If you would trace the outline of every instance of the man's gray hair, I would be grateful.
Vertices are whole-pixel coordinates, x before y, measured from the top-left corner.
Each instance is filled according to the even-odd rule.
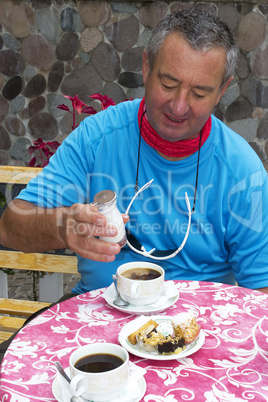
[[[228,79],[234,75],[239,51],[239,48],[236,40],[226,23],[219,18],[198,9],[190,8],[169,15],[161,21],[153,31],[151,38],[146,49],[149,65],[149,70],[152,70],[156,56],[159,50],[167,36],[172,33],[177,33],[182,35],[194,49],[201,51],[206,51],[213,48],[218,47],[225,49],[226,53],[226,66],[222,84],[224,84]]]

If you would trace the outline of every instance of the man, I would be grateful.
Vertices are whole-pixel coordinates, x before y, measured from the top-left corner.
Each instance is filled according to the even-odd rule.
[[[233,78],[238,50],[237,43],[225,23],[206,13],[191,8],[166,17],[155,30],[144,54],[142,71],[145,85],[145,99],[121,103],[84,120],[74,132],[70,134],[51,159],[49,164],[8,207],[2,218],[0,228],[0,242],[28,253],[68,247],[77,254],[81,279],[72,292],[76,294],[109,285],[118,266],[129,261],[149,261],[153,259],[165,269],[167,279],[198,280],[232,283],[237,281],[239,285],[268,292],[268,215],[262,206],[267,205],[268,195],[267,175],[260,160],[245,140],[211,115]],[[116,236],[116,230],[91,203],[95,194],[106,189],[113,190],[117,195],[117,205],[121,212],[125,212],[134,194],[136,184],[140,188],[153,179],[152,185],[137,196],[129,211],[129,216],[123,215],[129,233],[128,244],[121,249],[118,244],[102,241],[97,236]]]

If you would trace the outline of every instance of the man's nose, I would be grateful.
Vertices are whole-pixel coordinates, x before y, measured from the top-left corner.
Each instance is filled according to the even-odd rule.
[[[172,101],[172,111],[175,116],[182,116],[188,112],[189,108],[189,104],[188,97],[186,92],[182,90],[178,90],[174,95],[174,97]]]

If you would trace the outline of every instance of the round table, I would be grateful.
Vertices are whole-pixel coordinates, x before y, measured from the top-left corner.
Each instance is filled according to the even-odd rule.
[[[165,361],[149,360],[130,354],[130,360],[146,370],[145,378],[147,386],[143,401],[171,402],[180,401],[234,402],[245,401],[263,402],[268,400],[268,320],[266,316],[268,312],[268,294],[239,287],[216,283],[192,281],[173,281],[180,295],[176,303],[158,315],[175,315],[181,312],[193,312],[205,335],[205,341],[201,349],[188,357]],[[118,343],[118,335],[123,326],[137,317],[117,310],[108,304],[102,296],[105,289],[99,289],[78,296],[56,305],[40,315],[19,332],[9,347],[1,366],[0,398],[1,402],[55,401],[52,391],[52,384],[57,374],[53,362],[59,360],[64,368],[68,367],[69,357],[73,350],[81,345],[98,342],[109,342]]]

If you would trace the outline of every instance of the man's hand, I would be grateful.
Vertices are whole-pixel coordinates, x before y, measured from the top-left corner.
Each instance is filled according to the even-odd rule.
[[[108,262],[113,261],[121,249],[119,245],[115,243],[109,243],[98,238],[99,236],[114,237],[117,235],[117,227],[107,224],[107,218],[98,211],[97,207],[89,204],[74,204],[72,207],[68,208],[63,212],[61,222],[59,222],[59,234],[63,240],[67,247],[84,258],[104,262]],[[128,221],[128,216],[123,215],[124,224]]]
[[[98,210],[95,206],[88,204],[75,204],[71,207],[47,208],[38,207],[31,203],[19,199],[15,199],[9,204],[1,218],[0,223],[0,244],[26,252],[41,252],[63,248],[68,248],[78,254],[85,258],[103,262],[109,262],[114,260],[116,255],[120,252],[120,246],[115,243],[109,243],[99,239],[98,236],[116,237],[117,233],[116,227],[107,224],[107,220]],[[127,215],[122,215],[125,224],[129,219]]]
[[[261,288],[255,290],[258,290],[264,293],[268,293],[268,287],[264,287],[266,288]]]

